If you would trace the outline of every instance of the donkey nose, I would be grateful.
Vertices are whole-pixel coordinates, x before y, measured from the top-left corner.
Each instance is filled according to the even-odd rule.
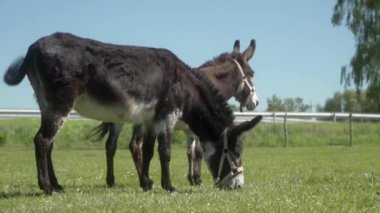
[[[235,185],[235,189],[242,189],[244,185],[242,183],[238,183]]]

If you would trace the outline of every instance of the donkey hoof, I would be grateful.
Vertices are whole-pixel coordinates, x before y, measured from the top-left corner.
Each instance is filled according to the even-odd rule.
[[[141,188],[142,186],[143,191],[148,191],[152,189],[153,185],[153,181],[148,178],[143,178],[143,179],[140,183]]]
[[[107,181],[107,186],[111,188],[115,187],[115,184],[113,183],[108,183]]]
[[[193,186],[194,184],[194,186],[198,186],[202,184],[202,180],[200,179],[195,179],[194,182]]]
[[[191,186],[197,186],[202,184],[202,181],[200,177],[199,176],[197,177],[188,175],[188,180]]]
[[[163,188],[164,189],[169,192],[174,192],[177,190],[171,185],[167,185],[169,186],[162,186]]]
[[[109,188],[110,187],[114,187],[115,186],[115,182],[114,177],[107,177],[106,182]]]
[[[149,185],[145,186],[141,186],[144,192],[146,192],[152,190],[152,185]]]
[[[43,190],[46,195],[52,195],[54,191],[55,190],[51,187],[45,187]]]
[[[202,180],[200,176],[201,175],[194,175],[193,179],[194,183],[194,185],[201,185],[202,184]]]
[[[53,191],[56,192],[60,193],[64,193],[64,189],[61,185],[57,185],[56,187],[55,185]]]

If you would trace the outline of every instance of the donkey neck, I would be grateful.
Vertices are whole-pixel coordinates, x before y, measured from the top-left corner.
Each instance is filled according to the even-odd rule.
[[[228,107],[225,98],[219,94],[218,90],[212,86],[212,85],[205,75],[199,72],[188,72],[189,76],[187,83],[183,88],[187,90],[187,94],[182,109],[182,120],[189,125],[190,129],[203,141],[211,140],[214,141],[218,139],[223,132],[225,128],[231,125],[233,121],[232,111]]]

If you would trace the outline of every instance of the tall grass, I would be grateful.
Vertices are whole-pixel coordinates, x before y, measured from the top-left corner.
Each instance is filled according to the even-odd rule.
[[[289,146],[310,146],[333,145],[349,145],[349,124],[346,122],[325,122],[323,123],[292,123],[288,124],[289,141]],[[96,126],[101,122],[89,120],[68,120],[57,136],[55,144],[55,148],[77,148],[75,149],[104,148],[104,142],[95,142],[87,137]],[[33,147],[33,138],[39,127],[39,119],[11,119],[9,120],[0,120],[0,146]],[[284,135],[283,124],[261,123],[252,131],[244,135],[244,141],[247,146],[261,146],[274,147],[283,146],[284,142]],[[373,144],[380,143],[380,122],[353,122],[353,143],[357,145],[364,144]],[[129,142],[131,135],[131,124],[125,124],[118,143],[118,148],[126,148]],[[186,135],[181,131],[176,131],[173,137],[173,143],[184,145],[186,140]]]

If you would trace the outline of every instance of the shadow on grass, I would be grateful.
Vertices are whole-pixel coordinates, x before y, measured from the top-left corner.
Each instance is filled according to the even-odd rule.
[[[39,197],[44,195],[46,194],[41,191],[42,192],[25,192],[16,191],[12,192],[0,192],[0,199],[19,198],[17,197]]]

